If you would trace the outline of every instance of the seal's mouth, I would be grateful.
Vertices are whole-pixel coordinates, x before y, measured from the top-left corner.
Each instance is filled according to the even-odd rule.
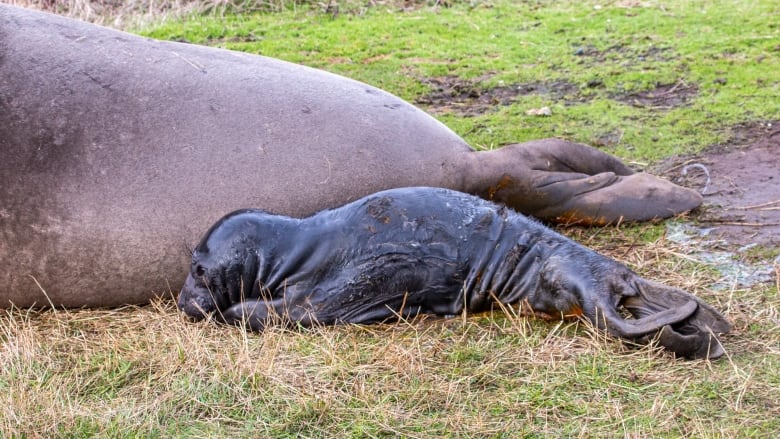
[[[202,294],[194,294],[190,291],[183,290],[180,293],[177,304],[178,308],[188,317],[193,321],[199,321],[209,317],[216,312],[216,307],[214,301]]]
[[[185,282],[185,284],[181,290],[177,302],[177,308],[193,321],[199,321],[207,318],[213,315],[218,309],[214,296],[208,288],[197,286],[191,274]]]

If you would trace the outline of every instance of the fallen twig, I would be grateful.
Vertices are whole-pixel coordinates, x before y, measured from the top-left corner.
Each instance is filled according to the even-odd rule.
[[[742,222],[728,221],[713,219],[707,220],[702,220],[703,223],[713,223],[723,225],[743,226],[748,227],[767,227],[780,226],[780,223],[752,223]]]
[[[681,174],[686,177],[690,168],[694,168],[702,170],[706,176],[706,180],[703,189],[699,192],[703,194],[706,193],[711,183],[711,179],[709,170],[704,164],[700,163],[690,163],[692,164],[685,165],[682,169]]]
[[[767,202],[755,205],[747,206],[738,206],[728,208],[734,210],[750,210],[754,209],[765,210],[776,210],[780,209],[780,207],[769,207],[780,203],[780,199],[776,200]],[[762,209],[766,207],[768,209]]]

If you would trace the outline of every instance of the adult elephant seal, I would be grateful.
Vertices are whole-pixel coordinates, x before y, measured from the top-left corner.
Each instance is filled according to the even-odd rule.
[[[321,71],[263,57],[205,47],[147,39],[48,14],[0,4],[0,229],[2,233],[0,306],[17,305],[111,306],[145,302],[154,296],[178,290],[181,266],[186,260],[185,245],[196,242],[199,232],[226,212],[250,205],[289,215],[306,215],[387,188],[421,185],[451,188],[501,200],[521,211],[547,219],[563,218],[598,223],[664,217],[696,207],[702,200],[697,194],[646,174],[635,174],[614,158],[587,147],[557,140],[546,140],[478,153],[442,124],[398,98],[370,86]]]
[[[303,324],[365,323],[426,313],[450,315],[490,309],[497,302],[508,305],[519,303],[527,311],[548,316],[582,316],[620,338],[644,341],[657,336],[662,345],[680,356],[695,358],[714,358],[724,354],[715,334],[729,331],[730,325],[716,310],[686,292],[647,281],[615,261],[598,254],[509,209],[470,195],[441,188],[400,188],[374,194],[337,209],[324,211],[302,220],[255,210],[241,210],[223,217],[207,233],[193,253],[190,273],[177,301],[180,309],[195,320],[212,315],[219,321],[244,325],[260,331],[272,320]],[[618,310],[625,309],[635,318],[626,320]]]

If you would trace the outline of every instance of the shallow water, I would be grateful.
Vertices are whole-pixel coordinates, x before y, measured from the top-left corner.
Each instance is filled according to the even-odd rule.
[[[739,247],[735,250],[729,250],[735,246],[723,239],[714,237],[713,228],[703,228],[686,222],[668,222],[666,227],[668,240],[684,246],[692,250],[689,256],[716,270],[721,276],[710,288],[717,290],[728,290],[736,288],[747,288],[757,284],[774,281],[776,276],[775,266],[780,266],[780,255],[773,260],[767,260],[749,264],[739,260],[741,254],[756,246],[758,244],[750,244]]]

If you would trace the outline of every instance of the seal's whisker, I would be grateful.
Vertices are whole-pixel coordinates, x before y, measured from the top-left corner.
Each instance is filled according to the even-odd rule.
[[[184,250],[186,255],[191,258],[193,257],[195,249],[195,245],[193,245],[186,241],[185,240],[182,244]]]

